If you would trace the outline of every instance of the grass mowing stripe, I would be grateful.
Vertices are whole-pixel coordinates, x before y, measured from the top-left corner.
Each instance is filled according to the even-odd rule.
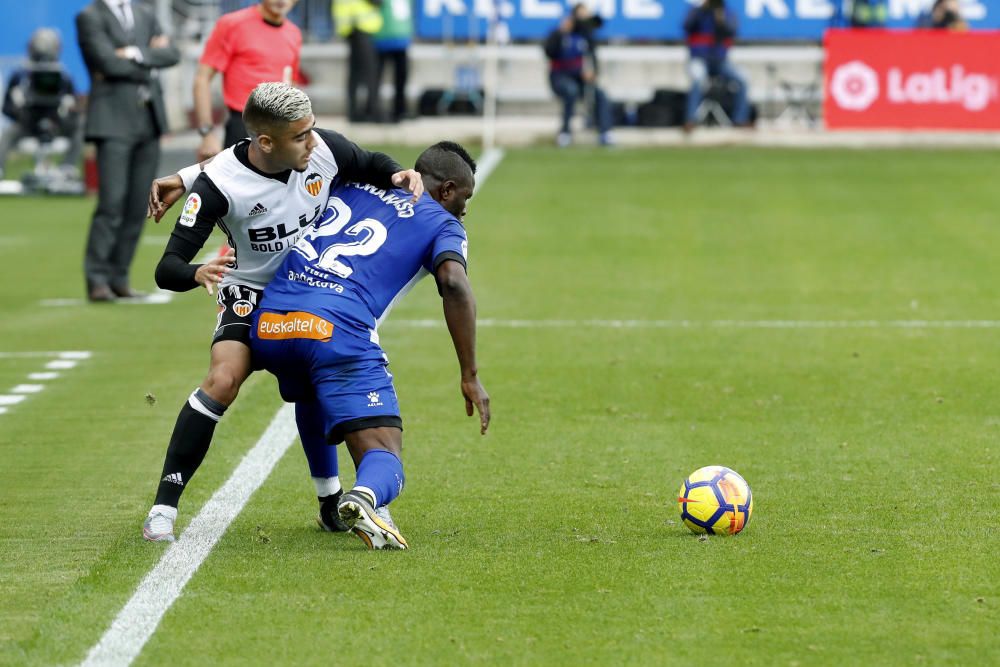
[[[163,616],[180,594],[187,583],[252,495],[263,483],[297,436],[293,405],[285,404],[278,412],[254,447],[244,458],[227,481],[212,497],[184,531],[183,537],[169,547],[153,570],[144,578],[131,598],[112,622],[110,627],[81,663],[82,667],[129,665],[133,662],[154,632]],[[478,181],[480,186],[502,160],[503,151],[491,150],[482,156]]]
[[[285,404],[277,413],[259,440],[243,459],[226,482],[205,505],[185,530],[182,537],[168,548],[153,570],[146,576],[100,640],[89,652],[82,666],[128,665],[137,657],[167,611],[253,493],[262,485],[274,467],[297,437],[293,405]]]
[[[487,319],[477,319],[477,326],[483,328],[603,328],[640,329],[702,329],[706,328],[729,329],[989,329],[1000,328],[1000,320],[713,320],[707,321],[685,320],[636,320],[594,319],[574,320],[570,319],[548,320],[512,319]],[[434,319],[401,319],[393,322],[397,326],[413,328],[439,328],[445,326],[445,322]]]

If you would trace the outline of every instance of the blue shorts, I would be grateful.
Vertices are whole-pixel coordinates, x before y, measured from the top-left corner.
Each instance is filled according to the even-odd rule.
[[[251,346],[255,368],[266,369],[277,377],[281,396],[287,402],[318,401],[322,410],[327,441],[331,444],[339,444],[347,433],[368,428],[388,426],[402,429],[397,397],[385,354],[378,344],[333,326],[325,320],[309,313],[286,313],[259,309],[254,312],[251,333]]]

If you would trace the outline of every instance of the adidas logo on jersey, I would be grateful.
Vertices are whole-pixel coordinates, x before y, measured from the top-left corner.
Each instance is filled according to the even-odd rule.
[[[250,210],[248,217],[256,216],[267,212],[268,209],[259,202]]]
[[[165,481],[173,483],[183,487],[184,485],[181,474],[179,473],[170,473],[164,477],[161,481]]]

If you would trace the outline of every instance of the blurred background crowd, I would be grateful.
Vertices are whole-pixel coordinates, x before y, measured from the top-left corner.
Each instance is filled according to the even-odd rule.
[[[41,0],[9,17],[0,28],[0,75],[4,92],[0,175],[12,153],[24,152],[51,163],[41,189],[75,191],[81,187],[81,155],[87,155],[93,188],[102,161],[83,142],[108,149],[107,139],[127,134],[148,152],[133,158],[149,163],[157,136],[197,132],[195,155],[205,158],[244,135],[239,113],[248,90],[260,80],[292,80],[308,91],[318,114],[343,117],[352,124],[395,125],[426,117],[482,116],[509,121],[547,118],[546,140],[563,147],[585,140],[607,146],[615,144],[615,127],[676,127],[688,134],[708,125],[751,129],[763,123],[822,129],[824,99],[841,90],[835,101],[847,110],[864,102],[872,81],[863,68],[823,72],[830,31],[867,31],[881,36],[906,32],[990,34],[1000,21],[1000,0],[689,0],[598,0],[588,3],[547,1],[473,0]],[[954,71],[926,95],[963,97],[976,82]],[[897,88],[914,101],[934,82],[904,78]],[[124,79],[147,112],[132,114],[134,101],[119,97]],[[20,186],[32,187],[39,170],[31,170]],[[880,88],[891,96],[891,70]],[[119,154],[105,166],[131,164]],[[3,191],[18,190],[9,180]]]

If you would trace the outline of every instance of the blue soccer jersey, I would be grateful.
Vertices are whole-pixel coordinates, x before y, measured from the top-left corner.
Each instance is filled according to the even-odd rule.
[[[326,209],[289,252],[263,295],[262,308],[274,311],[303,311],[325,318],[342,330],[377,342],[377,327],[393,306],[420,278],[434,271],[441,262],[451,259],[466,264],[467,236],[461,223],[425,192],[416,204],[411,203],[411,194],[401,189],[386,191],[371,185],[348,183],[332,189]]]

